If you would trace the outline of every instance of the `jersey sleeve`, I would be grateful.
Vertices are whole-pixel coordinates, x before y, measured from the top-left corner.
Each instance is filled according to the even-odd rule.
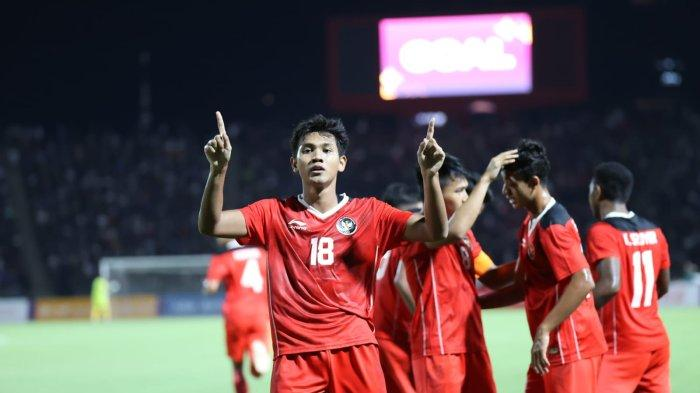
[[[617,231],[612,227],[602,224],[594,224],[589,230],[586,241],[586,258],[591,267],[595,267],[600,260],[613,257],[621,258],[617,238]]]
[[[248,234],[246,236],[238,238],[239,243],[245,245],[265,247],[267,244],[267,240],[265,228],[270,228],[269,222],[268,218],[275,202],[275,199],[263,199],[246,206],[240,210],[244,217]]]
[[[540,231],[540,243],[549,262],[552,270],[557,280],[560,281],[585,268],[588,268],[588,264],[583,254],[580,238],[575,230],[571,226],[571,220],[566,225],[554,224]]]
[[[671,263],[670,258],[669,247],[667,241],[663,233],[659,228],[658,233],[660,252],[662,258],[660,262],[660,269],[666,269],[670,268]]]
[[[407,223],[412,214],[411,212],[399,210],[381,201],[374,200],[377,205],[376,210],[378,214],[378,235],[380,251],[390,250],[398,246],[403,240]]]
[[[211,280],[222,281],[227,273],[227,267],[225,261],[225,257],[230,257],[230,253],[224,253],[226,254],[213,255],[210,261],[206,276],[206,280]]]

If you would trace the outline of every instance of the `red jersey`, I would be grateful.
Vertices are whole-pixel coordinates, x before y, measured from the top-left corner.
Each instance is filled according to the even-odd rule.
[[[550,202],[540,215],[534,218],[528,213],[519,231],[520,246],[518,260],[516,264],[516,277],[525,287],[525,307],[530,331],[533,338],[538,327],[555,305],[567,286],[573,274],[587,268],[588,264],[583,254],[581,242],[576,225],[564,207],[552,198]],[[555,329],[550,333],[550,343],[547,352],[549,362],[553,365],[565,364],[577,360],[589,358],[603,354],[607,350],[601,325],[596,312],[592,295],[588,294],[578,308]]]
[[[394,285],[394,281],[400,261],[399,249],[393,249],[384,254],[379,265],[376,276],[375,303],[373,318],[376,330],[375,334],[377,338],[383,338],[391,340],[401,347],[406,349],[407,353],[410,351],[409,332],[412,316],[404,301]]]
[[[617,295],[606,304],[599,312],[609,350],[615,354],[619,351],[638,352],[653,351],[669,345],[667,333],[658,311],[658,297],[656,289],[656,283],[660,270],[670,268],[670,260],[667,241],[660,228],[647,220],[631,212],[627,214],[611,213],[602,221],[596,223],[590,228],[587,239],[587,258],[593,269],[600,260],[613,257],[620,261],[620,286]]]
[[[222,312],[225,318],[235,317],[239,318],[243,315],[263,314],[267,319],[268,315],[267,288],[267,253],[263,249],[256,247],[243,247],[212,256],[210,264],[205,279],[221,281],[226,285],[226,296],[222,306]]]
[[[374,198],[351,199],[343,194],[339,204],[324,214],[310,206],[299,196],[282,199],[264,199],[240,209],[245,218],[248,234],[240,241],[266,248],[268,252],[268,272],[273,338],[276,356],[375,343],[374,328],[371,320],[376,266],[380,257],[388,250],[395,247],[401,242],[410,213],[396,209]]]
[[[409,243],[401,249],[401,256],[406,266],[407,277],[416,305],[411,327],[411,338],[412,354],[422,356],[466,353],[486,350],[481,319],[481,309],[478,303],[475,282],[474,260],[482,251],[481,247],[470,230],[466,237],[457,243],[444,245],[435,249],[430,249],[423,243]]]

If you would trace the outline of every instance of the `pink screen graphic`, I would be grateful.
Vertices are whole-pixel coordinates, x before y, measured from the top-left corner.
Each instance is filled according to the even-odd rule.
[[[381,19],[379,24],[380,72],[380,96],[385,100],[412,98],[514,94],[524,94],[532,92],[532,25],[530,16],[526,13],[507,13],[478,15]]]

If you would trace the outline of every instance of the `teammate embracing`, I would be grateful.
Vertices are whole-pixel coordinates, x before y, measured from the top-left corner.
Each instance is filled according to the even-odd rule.
[[[627,203],[631,194],[634,180],[632,172],[620,163],[608,162],[596,166],[589,188],[589,203],[594,216],[599,220],[590,228],[587,238],[587,257],[596,278],[596,287],[593,291],[608,345],[608,351],[603,357],[598,383],[599,392],[646,392],[663,393],[670,392],[669,370],[670,346],[666,330],[658,312],[658,299],[668,292],[670,259],[666,238],[658,226],[628,210]]]
[[[513,163],[505,166],[503,173],[504,183],[503,192],[513,207],[524,209],[528,212],[518,233],[519,251],[515,269],[515,283],[480,298],[483,308],[498,307],[516,303],[524,299],[528,323],[533,341],[530,366],[527,376],[526,392],[567,393],[596,393],[596,383],[602,355],[606,350],[605,338],[590,293],[594,285],[588,265],[582,251],[581,241],[575,223],[563,206],[550,195],[546,182],[550,167],[544,146],[539,142],[523,139],[518,146],[518,159]]]
[[[435,392],[452,393],[468,392],[487,393],[496,391],[490,360],[486,347],[475,281],[477,276],[487,285],[498,286],[489,272],[497,272],[491,259],[482,249],[471,228],[482,209],[490,183],[497,178],[503,165],[513,162],[517,156],[516,150],[511,150],[494,157],[483,175],[474,183],[470,183],[470,175],[455,156],[447,155],[439,172],[440,182],[447,212],[450,217],[448,237],[443,241],[425,243],[413,242],[401,246],[398,252],[406,267],[407,281],[415,309],[410,329],[413,373],[417,393]]]
[[[346,169],[348,136],[341,121],[317,115],[298,124],[292,135],[290,164],[292,171],[301,177],[302,194],[282,199],[263,199],[240,209],[223,211],[223,186],[231,154],[231,146],[221,115],[217,112],[218,134],[204,146],[204,152],[211,166],[200,209],[198,225],[201,233],[221,237],[238,238],[242,243],[264,247],[268,252],[268,273],[270,308],[275,355],[271,388],[272,392],[385,392],[385,386],[371,319],[376,264],[381,256],[404,240],[419,241],[435,241],[443,239],[447,232],[447,219],[437,173],[444,159],[444,153],[433,137],[434,121],[430,123],[426,137],[419,146],[417,156],[423,177],[424,195],[424,216],[396,209],[373,198],[353,198],[336,192],[337,175]]]

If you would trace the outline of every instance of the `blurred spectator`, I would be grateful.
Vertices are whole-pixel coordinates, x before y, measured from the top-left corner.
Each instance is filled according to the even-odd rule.
[[[150,133],[104,129],[85,131],[64,128],[14,127],[4,128],[3,145],[16,150],[42,255],[59,294],[87,293],[101,256],[203,253],[212,251],[209,240],[197,232],[196,215],[208,168],[201,149],[210,133],[179,127],[162,126]],[[538,139],[545,143],[552,163],[551,190],[577,220],[583,236],[593,219],[587,205],[588,184],[594,164],[604,160],[619,160],[632,169],[637,179],[630,207],[661,225],[668,237],[674,261],[700,262],[700,155],[693,150],[700,143],[700,114],[688,107],[680,106],[660,109],[616,108],[606,110],[585,108],[530,111],[511,116],[475,115],[462,124],[452,119],[435,134],[445,150],[460,157],[468,168],[481,171],[492,155],[514,145],[523,137]],[[425,130],[409,121],[390,118],[344,117],[352,136],[349,152],[349,172],[340,176],[339,189],[351,196],[376,195],[392,181],[414,182],[415,150]],[[226,192],[226,207],[239,206],[262,197],[287,195],[301,192],[288,164],[291,123],[264,121],[255,124],[239,123],[229,125],[234,151]],[[27,293],[27,281],[20,268],[19,240],[4,169],[0,165],[0,237],[0,295]],[[480,240],[497,262],[515,259],[515,234],[523,216],[510,208],[502,198],[496,198],[477,223]],[[683,273],[680,262],[672,268],[675,274]]]

